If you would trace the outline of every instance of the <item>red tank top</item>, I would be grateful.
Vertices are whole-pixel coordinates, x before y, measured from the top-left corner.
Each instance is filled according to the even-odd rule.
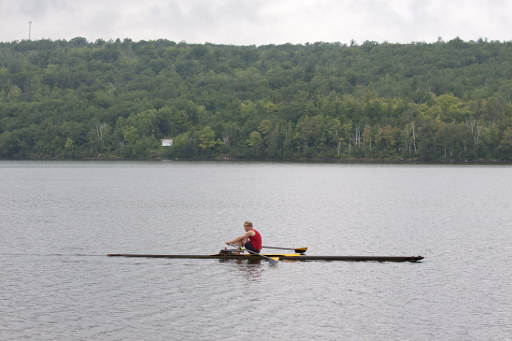
[[[258,231],[253,229],[252,231],[254,231],[256,235],[249,237],[249,240],[252,246],[257,250],[261,250],[262,248],[262,238],[259,232]]]

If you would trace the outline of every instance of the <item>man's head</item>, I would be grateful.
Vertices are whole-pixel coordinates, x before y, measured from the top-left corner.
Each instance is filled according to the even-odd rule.
[[[252,230],[253,226],[252,222],[250,221],[245,221],[244,224],[244,229],[247,231]]]

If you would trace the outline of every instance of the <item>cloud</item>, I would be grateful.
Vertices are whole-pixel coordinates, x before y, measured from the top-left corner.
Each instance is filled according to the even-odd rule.
[[[32,21],[32,39],[69,39],[80,36],[92,41],[99,39],[122,39],[143,40],[165,39],[198,43],[234,44],[238,45],[259,44],[303,43],[320,41],[348,43],[353,39],[360,43],[367,40],[382,42],[436,41],[440,35],[447,40],[458,36],[465,40],[475,40],[481,37],[496,40],[510,41],[512,34],[507,15],[512,13],[512,2],[505,0],[488,1],[474,0],[309,0],[174,0],[170,1],[154,0],[137,1],[133,0],[47,0],[43,1],[33,0],[16,1],[0,0],[0,20],[2,27],[0,31],[0,41],[7,41],[27,39],[28,31],[28,20]]]

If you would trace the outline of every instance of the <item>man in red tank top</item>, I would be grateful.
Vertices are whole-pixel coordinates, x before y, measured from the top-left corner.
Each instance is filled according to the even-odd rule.
[[[251,251],[259,253],[262,247],[262,239],[261,235],[257,230],[253,229],[253,223],[247,220],[244,224],[244,228],[246,232],[242,235],[230,241],[224,242],[229,245],[234,244],[238,246],[245,246],[245,248]]]

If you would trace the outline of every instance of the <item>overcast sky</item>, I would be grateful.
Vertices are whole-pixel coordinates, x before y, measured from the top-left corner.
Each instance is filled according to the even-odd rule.
[[[367,40],[381,42],[436,42],[440,36],[446,41],[459,37],[466,41],[482,38],[490,40],[512,41],[512,0],[0,0],[0,41],[5,42],[29,39],[29,21],[31,21],[31,39],[69,40],[75,37],[85,37],[88,41],[130,38],[135,41],[165,39],[177,42],[249,45],[281,44],[286,43],[301,44],[317,42],[339,42],[348,44],[353,40],[360,44]]]

